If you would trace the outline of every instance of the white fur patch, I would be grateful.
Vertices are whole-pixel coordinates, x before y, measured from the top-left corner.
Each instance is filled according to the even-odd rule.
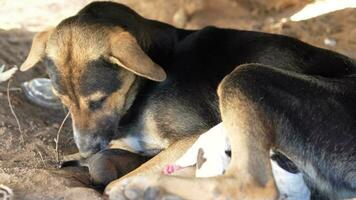
[[[197,157],[199,149],[203,149],[203,156],[206,160],[199,169],[197,167],[196,173],[196,177],[209,177],[223,174],[223,173],[229,162],[230,158],[226,155],[225,151],[231,149],[227,139],[225,131],[221,122],[219,124],[215,126],[208,131],[202,134],[188,151],[180,158],[174,163],[182,168],[196,164],[197,160]]]
[[[168,141],[164,141],[164,140],[159,143],[159,140],[153,137],[149,136],[134,135],[132,136],[127,136],[123,138],[117,139],[111,141],[108,147],[111,148],[118,148],[127,150],[132,152],[139,153],[143,153],[146,155],[152,155],[152,156],[157,154],[168,145]]]
[[[303,179],[303,177],[301,173],[297,173],[297,174],[290,173],[279,166],[275,161],[271,160],[272,167],[272,171],[275,179],[275,181],[281,197],[286,197],[283,199],[294,200],[309,200],[310,198],[310,192]]]

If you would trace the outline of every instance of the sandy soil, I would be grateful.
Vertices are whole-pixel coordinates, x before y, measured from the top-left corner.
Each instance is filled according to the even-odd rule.
[[[75,199],[87,197],[86,199],[101,199],[100,195],[93,190],[84,187],[90,185],[89,177],[84,169],[57,170],[57,163],[54,138],[65,114],[64,110],[51,110],[38,107],[28,102],[19,88],[20,83],[35,77],[47,77],[42,63],[37,68],[25,73],[17,73],[11,82],[10,98],[15,112],[18,116],[22,131],[21,133],[14,117],[11,113],[6,92],[7,83],[0,83],[0,183],[9,187],[14,191],[16,199]],[[331,49],[356,58],[356,9],[346,9],[301,22],[294,22],[284,19],[304,6],[309,1],[279,0],[274,0],[275,6],[268,6],[264,1],[230,0],[198,0],[194,1],[184,0],[171,1],[161,0],[144,1],[132,0],[121,0],[146,17],[167,22],[183,28],[199,28],[209,25],[278,33],[292,36],[320,47]],[[29,5],[12,1],[0,1],[0,19],[6,15],[10,21],[0,21],[0,28],[16,27],[19,29],[5,30],[0,30],[0,64],[15,65],[20,65],[25,58],[30,46],[32,37],[34,33],[29,31],[38,31],[49,25],[55,25],[61,19],[74,13],[89,1],[85,0],[72,1],[66,0],[57,3],[51,0],[46,3],[36,3]],[[60,156],[71,154],[77,152],[71,135],[70,120],[68,120],[61,132],[59,144]],[[15,15],[28,8],[32,11],[32,15],[25,14],[22,18]],[[24,19],[30,18],[27,23]],[[67,11],[59,12],[63,9]],[[35,15],[34,19],[30,17]]]

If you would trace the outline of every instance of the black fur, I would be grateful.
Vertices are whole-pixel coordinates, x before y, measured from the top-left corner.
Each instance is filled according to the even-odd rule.
[[[225,87],[231,90],[239,90],[248,100],[258,107],[258,111],[265,114],[269,124],[273,127],[274,136],[271,140],[277,150],[282,152],[290,158],[304,175],[305,179],[311,187],[331,199],[341,199],[354,197],[356,193],[356,173],[355,169],[356,159],[356,123],[356,105],[356,76],[349,74],[342,77],[327,78],[319,75],[308,75],[274,67],[250,64],[229,76],[229,81]],[[249,143],[254,144],[255,140]]]

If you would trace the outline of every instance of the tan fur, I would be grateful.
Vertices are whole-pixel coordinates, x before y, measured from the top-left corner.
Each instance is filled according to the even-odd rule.
[[[129,73],[120,75],[125,76],[125,80],[119,89],[106,98],[108,99],[103,103],[102,108],[94,112],[91,111],[88,105],[90,101],[94,101],[98,98],[95,95],[91,97],[83,97],[79,96],[80,107],[72,107],[71,111],[73,122],[77,128],[87,130],[95,130],[97,124],[92,122],[97,122],[103,119],[107,116],[110,116],[114,110],[118,110],[122,112],[127,111],[123,108],[125,107],[126,99],[127,94],[134,83],[135,77]]]
[[[115,31],[111,33],[110,38],[111,49],[110,49],[112,56],[110,56],[110,60],[114,63],[116,63],[122,66],[126,69],[134,73],[152,80],[157,81],[164,81],[166,78],[166,74],[164,70],[150,59],[144,52],[138,44],[135,38],[131,34],[127,32],[123,32],[117,33],[119,31]]]
[[[54,29],[50,29],[45,31],[37,33],[34,37],[31,48],[29,54],[27,58],[21,66],[20,69],[21,71],[25,71],[31,68],[37,64],[45,55],[46,44],[48,39],[50,36],[53,30]]]

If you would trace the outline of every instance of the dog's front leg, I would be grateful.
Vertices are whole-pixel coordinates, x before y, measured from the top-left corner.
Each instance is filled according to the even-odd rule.
[[[121,178],[110,183],[106,188],[106,193],[109,194],[111,193],[112,189],[117,187],[124,180],[130,177],[138,176],[142,176],[150,174],[161,174],[163,169],[167,164],[172,163],[184,154],[191,146],[196,140],[198,138],[198,134],[193,136],[184,138],[174,143],[154,157],[133,171],[127,174]]]

